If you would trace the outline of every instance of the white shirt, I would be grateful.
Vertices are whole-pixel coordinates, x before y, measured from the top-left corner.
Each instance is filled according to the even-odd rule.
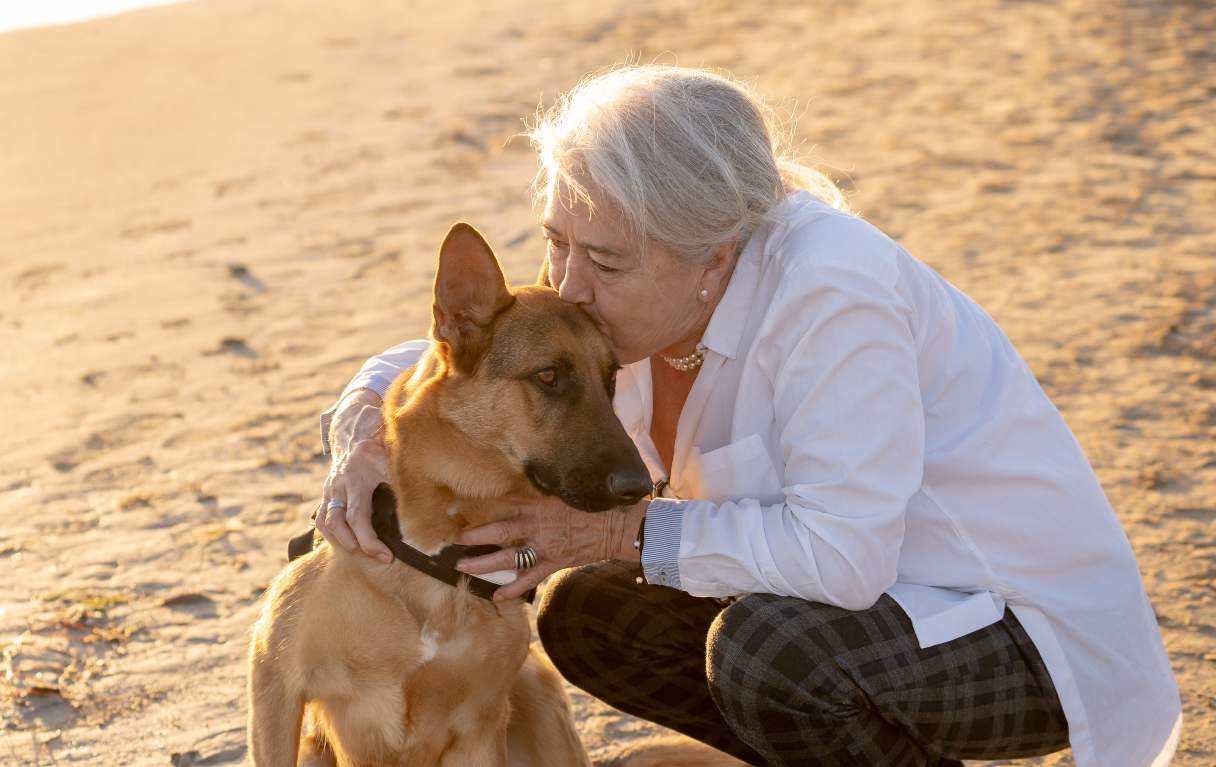
[[[680,415],[668,488],[679,500],[656,500],[648,510],[643,561],[647,579],[704,597],[769,592],[863,610],[886,592],[907,612],[922,648],[954,639],[999,621],[1008,605],[1043,656],[1069,723],[1071,745],[1079,767],[1141,767],[1167,764],[1178,742],[1182,717],[1178,692],[1130,546],[1077,441],[1001,330],[975,303],[868,223],[828,207],[807,193],[796,193],[776,208],[775,220],[750,237],[702,341],[706,358]],[[617,377],[616,411],[657,481],[665,475],[649,432],[652,404],[649,361],[626,366]],[[415,341],[370,360],[348,388],[385,390],[397,372],[412,363],[426,346]]]
[[[954,639],[999,621],[1008,604],[1044,658],[1067,717],[1077,765],[1109,767],[1166,764],[1176,747],[1181,721],[1180,698],[1132,550],[1078,443],[1004,334],[979,306],[872,226],[800,192],[776,210],[777,223],[759,230],[748,243],[703,338],[706,358],[680,415],[668,488],[683,501],[653,503],[647,514],[645,565],[647,579],[706,597],[770,592],[861,610],[887,592],[905,610],[923,648]],[[649,360],[627,366],[618,377],[616,411],[656,478],[663,468],[649,433],[652,404]]]

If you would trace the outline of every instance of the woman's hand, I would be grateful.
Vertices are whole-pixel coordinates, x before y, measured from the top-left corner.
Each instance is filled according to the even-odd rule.
[[[377,537],[372,524],[372,496],[376,487],[387,480],[388,470],[387,452],[382,439],[383,427],[380,396],[369,390],[360,390],[350,394],[341,401],[333,417],[330,433],[332,459],[330,471],[324,483],[322,503],[316,518],[316,527],[330,544],[352,552],[359,551],[387,563],[392,561],[392,553]]]
[[[518,571],[516,580],[495,590],[494,601],[500,601],[522,596],[556,570],[609,559],[640,561],[640,553],[632,546],[650,500],[616,510],[592,513],[578,511],[553,498],[508,499],[515,508],[515,516],[506,520],[464,530],[457,538],[458,543],[466,545],[498,544],[504,549],[491,554],[462,560],[456,569],[474,575],[514,569],[516,547],[530,545],[537,553],[537,563],[527,570]]]

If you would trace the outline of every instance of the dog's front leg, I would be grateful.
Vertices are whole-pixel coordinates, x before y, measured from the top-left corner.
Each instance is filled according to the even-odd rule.
[[[508,728],[508,767],[545,767],[549,765],[562,765],[570,767],[592,767],[579,738],[570,705],[559,675],[552,665],[535,650],[531,650],[511,690],[511,713]]]
[[[507,751],[506,724],[504,720],[499,726],[491,728],[488,732],[468,732],[443,753],[438,767],[507,767]]]
[[[273,663],[264,658],[255,658],[251,672],[249,686],[249,747],[255,767],[296,767],[304,708],[303,695],[288,689],[280,669]]]

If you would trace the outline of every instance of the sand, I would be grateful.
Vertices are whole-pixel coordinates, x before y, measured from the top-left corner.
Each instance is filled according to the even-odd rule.
[[[1117,3],[875,0],[844,5],[823,0],[753,11],[723,0],[653,4],[616,0],[531,4],[491,12],[468,0],[421,4],[279,0],[207,0],[66,26],[0,34],[0,413],[0,664],[0,764],[192,765],[243,761],[245,642],[262,590],[284,562],[285,540],[303,526],[326,471],[315,420],[366,356],[426,330],[435,246],[452,219],[471,220],[492,239],[514,280],[532,278],[541,249],[526,190],[535,166],[520,121],[591,70],[629,59],[727,67],[797,114],[798,139],[847,186],[854,206],[986,307],[1013,339],[1088,451],[1136,551],[1183,694],[1187,724],[1176,765],[1216,763],[1216,7],[1204,2]],[[594,755],[655,729],[576,695],[582,737]],[[1036,763],[1071,764],[1066,754]]]

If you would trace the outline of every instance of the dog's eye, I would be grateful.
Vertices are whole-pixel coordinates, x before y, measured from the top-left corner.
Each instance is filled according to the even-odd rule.
[[[555,368],[546,368],[536,373],[535,378],[541,383],[547,386],[551,386],[555,384],[557,379],[557,374]]]

